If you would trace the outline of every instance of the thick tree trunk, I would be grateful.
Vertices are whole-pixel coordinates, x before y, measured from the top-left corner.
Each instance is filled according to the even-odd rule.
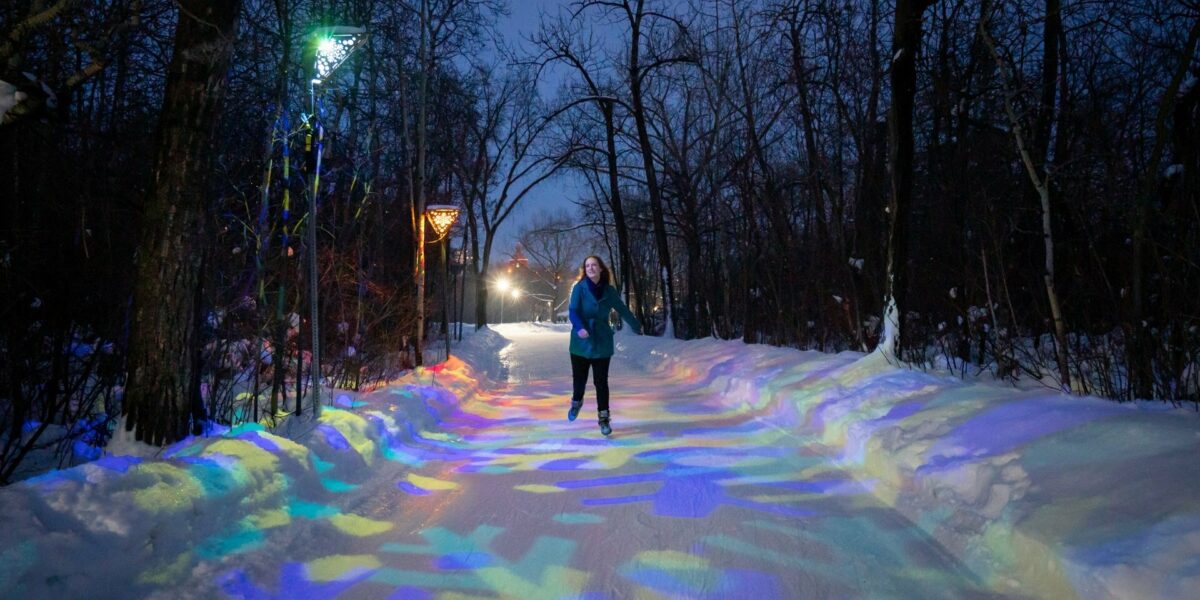
[[[417,127],[417,138],[416,195],[414,207],[417,243],[417,270],[416,274],[417,306],[414,361],[416,366],[422,366],[425,328],[425,182],[427,103],[428,76],[433,67],[428,46],[429,11],[427,3],[423,1],[421,5],[420,22],[421,30],[419,52],[419,61],[421,68],[419,76],[419,101]]]
[[[1191,25],[1184,47],[1177,54],[1179,60],[1160,98],[1155,116],[1153,141],[1155,141],[1141,178],[1134,226],[1131,277],[1132,313],[1128,323],[1128,363],[1131,399],[1148,399],[1154,396],[1154,376],[1153,355],[1155,342],[1146,323],[1154,320],[1154,312],[1145,299],[1152,294],[1146,289],[1153,277],[1147,272],[1148,254],[1145,249],[1150,245],[1147,238],[1155,197],[1158,192],[1162,161],[1168,140],[1168,121],[1173,113],[1179,90],[1187,74],[1200,38],[1200,18]]]
[[[1063,27],[1059,0],[1046,0],[1047,17],[1043,30],[1043,62],[1041,103],[1036,124],[1036,148],[1038,162],[1045,174],[1039,196],[1042,208],[1044,253],[1045,268],[1043,278],[1055,328],[1056,358],[1063,389],[1072,390],[1068,355],[1066,323],[1055,284],[1055,267],[1051,212],[1053,187],[1051,178],[1053,172],[1049,151],[1051,139],[1051,125],[1056,105],[1057,75],[1059,42]]]
[[[886,272],[884,310],[884,338],[880,341],[883,351],[899,358],[902,350],[903,312],[906,305],[908,225],[913,183],[914,146],[913,125],[913,114],[916,80],[916,58],[919,54],[922,38],[922,12],[932,4],[932,0],[897,0],[892,50],[893,61],[891,75],[892,98],[889,125],[889,144],[891,168],[891,192],[887,209],[888,215]]]
[[[881,130],[878,111],[884,70],[878,49],[878,30],[880,26],[879,1],[872,0],[869,12],[868,37],[867,44],[869,49],[872,78],[869,86],[865,117],[859,124],[858,168],[855,176],[853,240],[850,245],[854,257],[862,261],[857,274],[852,280],[856,282],[858,315],[875,314],[880,310],[881,288],[880,283],[884,280],[883,259],[880,241],[883,237],[883,169],[886,146],[883,142],[886,135]],[[861,326],[862,318],[855,316],[856,333],[864,351],[869,347],[868,332]]]
[[[192,419],[192,410],[200,401],[195,385],[196,300],[206,241],[200,236],[213,134],[224,90],[225,76],[233,48],[240,0],[179,0],[180,14],[159,128],[155,174],[145,205],[139,249],[130,336],[127,393],[123,409],[127,430],[136,430],[136,439],[156,445],[166,445],[187,436],[189,421],[195,431],[199,423]]]
[[[616,130],[614,122],[614,102],[599,102],[605,122],[606,144],[606,157],[608,169],[609,203],[613,215],[614,225],[617,234],[620,275],[626,304],[630,306],[644,324],[648,322],[645,292],[642,287],[634,285],[633,262],[631,256],[628,228],[619,189],[616,141]],[[631,296],[635,302],[630,302]]]
[[[1043,132],[1035,132],[1033,139],[1035,146],[1031,149],[1020,120],[1013,105],[1012,97],[1016,93],[1006,86],[1004,104],[1018,151],[1037,196],[1041,208],[1044,256],[1043,283],[1052,314],[1056,347],[1056,358],[1062,387],[1066,392],[1072,389],[1067,352],[1067,338],[1065,322],[1055,284],[1055,266],[1050,197],[1051,183],[1051,170],[1045,162],[1049,140],[1049,121],[1054,101],[1054,70],[1057,65],[1057,57],[1051,57],[1043,62],[1043,67],[1051,69],[1051,73],[1043,73],[1043,79],[1050,79],[1048,96],[1044,86],[1037,127],[1046,127]],[[988,47],[1002,75],[1008,71],[1008,67],[998,51],[988,29],[989,8],[985,2],[981,16],[980,36]],[[1051,15],[1047,24],[1047,35],[1057,39],[1057,32],[1049,31],[1054,20]],[[1045,52],[1057,52],[1057,45],[1048,45]],[[1048,10],[1057,10],[1053,0],[1048,1]]]
[[[674,337],[676,316],[673,283],[673,271],[667,234],[661,192],[658,185],[653,149],[649,136],[642,96],[642,78],[646,71],[639,61],[641,46],[641,29],[644,5],[643,0],[637,0],[635,13],[631,18],[631,35],[628,71],[634,121],[646,180],[656,247],[659,261],[659,280],[663,295],[663,304],[667,320],[665,332],[665,337]]]

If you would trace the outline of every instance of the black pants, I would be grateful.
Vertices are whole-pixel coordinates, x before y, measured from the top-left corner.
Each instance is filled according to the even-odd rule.
[[[571,354],[573,381],[573,401],[582,401],[588,377],[589,367],[592,371],[597,401],[597,411],[609,411],[609,397],[608,374],[611,358],[591,359]]]

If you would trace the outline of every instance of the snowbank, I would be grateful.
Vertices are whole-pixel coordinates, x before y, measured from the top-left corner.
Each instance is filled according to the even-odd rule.
[[[831,355],[713,340],[651,342],[624,336],[624,350],[641,354],[667,377],[698,379],[780,427],[819,439],[840,465],[851,470],[879,497],[928,532],[990,584],[1020,594],[1048,598],[1200,598],[1200,483],[1195,458],[1200,455],[1200,418],[1193,412],[1169,410],[1158,404],[1118,404],[1098,398],[1067,396],[1047,390],[1017,390],[996,382],[971,381],[897,368],[877,353]]]
[[[210,560],[264,544],[267,531],[305,519],[350,535],[373,535],[392,525],[335,507],[335,496],[370,479],[372,466],[382,461],[419,465],[428,440],[437,440],[437,421],[477,394],[477,378],[463,361],[456,359],[412,373],[381,390],[361,395],[335,390],[335,406],[324,409],[320,420],[290,418],[273,433],[257,425],[244,426],[217,437],[188,439],[152,457],[121,444],[122,453],[76,467],[52,472],[0,489],[0,550],[0,597],[179,597],[180,589],[166,585],[190,579],[221,585],[218,577],[196,577]],[[446,483],[414,476],[407,483],[414,494]],[[497,343],[493,336],[483,335],[467,350],[483,356]],[[218,591],[201,587],[188,592],[194,597],[212,597]],[[297,543],[273,534],[272,545]]]

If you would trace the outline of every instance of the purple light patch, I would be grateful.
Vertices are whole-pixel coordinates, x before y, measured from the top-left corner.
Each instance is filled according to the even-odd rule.
[[[561,481],[556,483],[557,486],[566,489],[573,489],[627,484],[663,480],[665,475],[661,473],[645,473],[633,475],[588,479]]]
[[[428,495],[431,493],[406,481],[401,481],[397,483],[397,487],[403,491],[411,495],[422,496]]]
[[[557,482],[558,486],[567,489],[597,487],[656,481],[662,481],[662,485],[655,493],[583,500],[584,505],[609,505],[651,501],[655,515],[682,518],[705,518],[723,504],[741,507],[763,512],[799,518],[812,517],[816,512],[750,501],[727,495],[724,489],[718,482],[734,476],[733,471],[696,468],[669,468],[657,473],[648,473],[626,476],[576,480]]]
[[[328,582],[313,582],[308,579],[304,563],[287,563],[282,568],[278,582],[272,587],[259,586],[251,579],[248,573],[240,569],[228,571],[217,578],[217,583],[226,594],[235,598],[254,600],[335,598],[372,574],[373,570],[363,570],[347,579]]]
[[[976,456],[1002,454],[1040,438],[1125,412],[1115,404],[1110,407],[1100,404],[1090,404],[1087,410],[1080,410],[1076,402],[1061,401],[1057,398],[1037,397],[1022,401],[1004,404],[978,414],[962,423],[938,441],[930,452],[934,458],[929,465],[935,467],[951,463],[959,459],[959,453],[955,452],[950,456],[943,455],[947,450],[960,447],[976,450],[968,453]]]
[[[590,461],[586,459],[573,458],[571,459],[560,459],[548,462],[542,465],[539,469],[549,471],[566,471],[575,470]]]
[[[424,589],[405,586],[405,587],[396,588],[388,598],[390,600],[429,600],[434,597],[431,591]]]
[[[730,591],[736,591],[740,597],[779,598],[790,596],[780,586],[776,577],[762,572],[738,569],[725,571],[726,580],[730,585]]]
[[[913,402],[909,403],[899,404],[893,407],[885,416],[878,420],[884,421],[891,420],[900,420],[918,412],[924,408],[924,402]]]
[[[350,444],[342,434],[335,428],[327,424],[323,424],[318,427],[318,432],[320,432],[326,444],[336,450],[346,450],[350,449]]]
[[[454,425],[468,429],[485,429],[496,425],[496,420],[491,419],[472,413],[459,411],[454,416]]]
[[[665,405],[666,412],[670,414],[717,414],[727,411],[725,407],[701,404],[703,403],[677,403]]]
[[[732,433],[753,433],[761,430],[762,426],[754,421],[745,421],[735,425],[712,427],[702,427],[685,429],[681,435],[690,436],[722,435]]]
[[[142,463],[144,459],[134,456],[107,456],[91,463],[97,466],[113,471],[121,473],[127,472],[131,467]]]
[[[490,555],[482,552],[456,552],[439,557],[435,562],[435,566],[441,569],[446,570],[474,569],[487,567],[492,565],[494,561]]]
[[[683,477],[673,477],[667,480],[656,495],[653,504],[655,513],[661,516],[692,518],[700,518],[708,515],[719,506],[725,497],[724,490],[707,474],[702,474]]]

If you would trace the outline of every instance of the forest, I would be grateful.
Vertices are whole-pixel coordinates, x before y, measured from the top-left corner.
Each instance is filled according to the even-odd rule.
[[[498,242],[521,203],[569,178],[581,192],[525,225],[520,239],[549,315],[568,294],[583,252],[602,253],[648,333],[688,339],[710,337],[828,352],[885,350],[915,368],[1000,377],[1118,401],[1151,400],[1195,410],[1200,404],[1200,6],[1196,0],[585,0],[548,3],[537,25],[515,37],[500,28],[511,7],[502,0],[13,0],[0,7],[0,482],[12,482],[25,456],[55,446],[65,462],[101,446],[116,427],[135,429],[139,441],[170,444],[215,423],[265,422],[307,410],[314,364],[326,385],[358,389],[435,359],[454,321],[478,328],[496,320],[495,277],[512,254]],[[353,54],[319,77],[314,65],[321,36],[339,33],[352,37]],[[457,225],[439,240],[422,215],[433,204],[460,207]]]

